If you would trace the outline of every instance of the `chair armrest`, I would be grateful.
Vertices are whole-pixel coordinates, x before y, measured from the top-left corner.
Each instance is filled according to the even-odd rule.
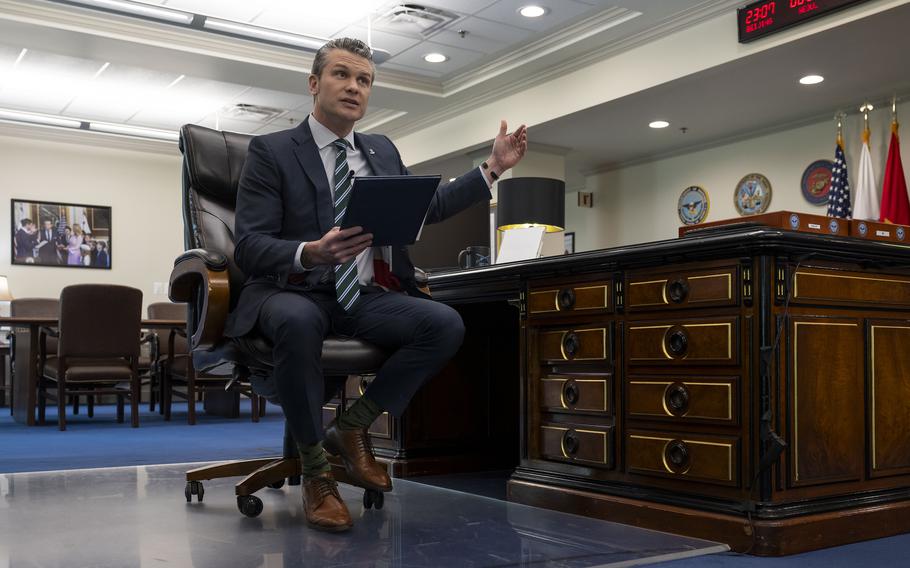
[[[414,277],[418,288],[424,288],[428,286],[429,276],[426,272],[416,266],[414,269]]]
[[[186,252],[176,259],[170,278],[169,289],[169,298],[173,301],[185,302],[189,305],[188,337],[190,350],[213,348],[222,337],[229,308],[230,298],[230,288],[227,259],[223,254],[205,249],[193,249]]]

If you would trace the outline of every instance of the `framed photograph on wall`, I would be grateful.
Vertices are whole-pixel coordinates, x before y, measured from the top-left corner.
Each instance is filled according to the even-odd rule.
[[[20,265],[48,266],[80,268],[110,269],[112,265],[112,222],[111,207],[105,206],[11,199],[12,230],[11,247],[11,264]]]
[[[564,232],[564,254],[574,254],[575,250],[575,232]]]

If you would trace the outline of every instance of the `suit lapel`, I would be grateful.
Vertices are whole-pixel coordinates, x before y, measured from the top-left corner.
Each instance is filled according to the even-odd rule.
[[[322,160],[310,129],[307,119],[298,126],[292,138],[297,145],[294,149],[294,153],[299,163],[315,189],[315,199],[320,230],[323,235],[332,228],[334,217],[334,206],[332,200],[332,196]]]
[[[376,147],[368,137],[361,135],[355,131],[354,135],[356,147],[361,151],[363,156],[375,176],[394,175],[399,172],[389,170],[389,160],[380,158],[381,148]]]

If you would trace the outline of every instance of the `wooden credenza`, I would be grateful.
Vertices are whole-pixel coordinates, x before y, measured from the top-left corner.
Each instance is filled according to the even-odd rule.
[[[728,543],[734,550],[763,555],[781,555],[910,531],[910,247],[754,227],[487,269],[484,278],[502,281],[511,275],[520,281],[521,389],[521,461],[508,483],[510,500]]]

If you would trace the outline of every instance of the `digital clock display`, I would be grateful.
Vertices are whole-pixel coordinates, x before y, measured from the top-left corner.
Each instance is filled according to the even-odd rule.
[[[737,19],[738,24],[739,42],[744,43],[801,23],[845,7],[867,1],[868,0],[766,0],[752,3],[738,10]]]

